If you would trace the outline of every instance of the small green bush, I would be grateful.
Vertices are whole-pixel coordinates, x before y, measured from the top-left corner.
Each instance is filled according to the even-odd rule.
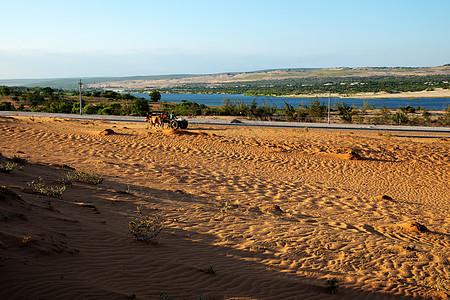
[[[43,178],[39,177],[39,178],[38,182],[34,181],[26,183],[33,191],[47,196],[54,197],[61,197],[66,188],[65,186],[60,187],[56,186],[46,186]]]
[[[11,102],[0,102],[0,111],[14,111],[15,109],[14,104],[13,106]]]
[[[228,200],[227,200],[222,204],[222,208],[221,206],[220,210],[222,213],[226,213],[231,206],[231,202]]]
[[[331,294],[333,294],[337,292],[338,285],[339,281],[335,278],[333,278],[331,279],[326,281],[326,284],[327,288]]]
[[[438,291],[449,292],[450,292],[450,277],[446,276],[444,276],[441,274],[435,274],[437,281],[435,285],[431,286],[433,288]]]
[[[0,172],[5,173],[9,173],[13,172],[13,170],[17,167],[17,163],[11,162],[7,161],[9,162],[5,162],[1,164],[0,165]]]
[[[204,273],[214,275],[216,273],[215,270],[214,270],[212,265],[209,266],[209,267],[202,270]]]
[[[12,159],[12,160],[14,163],[23,164],[23,165],[28,163],[29,162],[25,159],[17,156],[14,156]]]
[[[168,295],[164,292],[161,292],[160,295],[160,300],[173,300],[173,298]]]
[[[77,170],[75,171],[67,174],[59,179],[60,182],[66,185],[71,185],[73,180],[74,181],[95,185],[97,185],[103,182],[103,176],[99,174],[88,172],[86,172]]]
[[[153,217],[143,214],[142,208],[138,206],[137,209],[137,216],[135,221],[129,222],[129,227],[130,231],[138,241],[142,241],[147,242],[153,239],[158,236],[161,231],[163,227],[162,220],[158,217]]]

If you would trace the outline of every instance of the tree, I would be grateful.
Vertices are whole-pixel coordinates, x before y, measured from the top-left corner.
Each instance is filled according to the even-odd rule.
[[[40,90],[41,89],[37,87],[33,92],[28,92],[27,95],[27,99],[30,103],[30,105],[34,107],[43,103],[45,99],[44,98],[42,94],[41,96]]]
[[[284,109],[283,107],[283,112],[286,118],[286,120],[290,122],[297,121],[297,115],[293,106],[285,102],[284,101],[285,107]]]
[[[54,91],[55,90],[49,87],[44,87],[42,90],[43,93],[42,93],[44,97],[46,97],[51,98],[53,95]]]
[[[78,102],[74,102],[72,107],[72,111],[70,111],[74,114],[79,114],[80,112],[80,103]],[[86,105],[86,104],[85,100],[82,100],[82,107],[85,107]]]
[[[97,114],[98,110],[98,109],[95,105],[89,104],[87,105],[82,108],[83,114]]]
[[[358,113],[355,109],[354,111],[352,106],[351,108],[348,104],[339,102],[337,105],[338,113],[341,117],[341,119],[345,121],[345,122],[352,123],[352,117]]]
[[[297,108],[295,108],[291,105],[290,105],[285,102],[285,108],[283,108],[283,112],[286,117],[286,120],[292,122],[306,121],[305,120],[308,114],[305,108],[301,107]]]
[[[391,119],[398,125],[404,124],[408,123],[409,119],[407,115],[401,111],[397,111],[396,113],[392,115]]]
[[[150,98],[152,102],[157,102],[161,99],[161,95],[159,91],[156,90],[152,90],[149,95],[150,95]]]
[[[319,100],[316,98],[315,100],[310,102],[310,106],[307,108],[308,114],[308,116],[315,120],[316,119],[324,117],[327,110],[327,106],[323,105],[321,105]]]
[[[14,111],[15,109],[13,105],[12,106],[11,102],[0,102],[0,111]]]
[[[11,94],[11,90],[10,88],[6,86],[2,86],[0,89],[0,95],[7,96],[9,96]]]
[[[121,109],[122,107],[120,103],[113,103],[109,105],[111,112],[112,115],[120,115],[121,113]]]
[[[132,105],[132,114],[135,115],[142,116],[146,116],[150,110],[150,108],[147,100],[143,98],[139,98],[135,100],[134,101]]]

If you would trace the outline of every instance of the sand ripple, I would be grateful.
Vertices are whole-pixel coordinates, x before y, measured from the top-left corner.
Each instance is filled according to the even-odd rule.
[[[0,212],[10,218],[0,226],[0,271],[3,275],[0,284],[0,296],[4,299],[134,299],[158,299],[161,291],[175,299],[269,299],[390,299],[398,297],[444,297],[443,284],[450,276],[449,170],[449,144],[439,139],[387,137],[374,133],[231,127],[193,127],[187,132],[148,130],[141,124],[18,118],[0,120],[1,152],[4,157],[20,156],[28,159],[30,163],[10,174],[0,173],[0,184],[21,197],[8,196],[0,202]],[[62,200],[23,192],[28,182],[42,176],[50,184],[59,184],[57,178],[70,170],[64,166],[101,173],[106,179],[99,187],[76,183],[64,192]],[[136,205],[142,205],[147,212],[164,218],[165,227],[156,244],[144,244],[133,240],[127,224],[134,217]],[[338,295],[328,293],[325,282],[334,277],[339,280]],[[411,221],[425,225],[428,231],[410,230]],[[114,134],[100,135],[104,129],[112,129]],[[212,266],[216,274],[208,274],[205,269]]]

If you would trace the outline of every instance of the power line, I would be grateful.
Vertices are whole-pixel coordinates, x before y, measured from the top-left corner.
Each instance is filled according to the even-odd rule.
[[[82,115],[82,83],[80,78],[78,85],[79,83],[79,89],[80,105],[79,103],[80,109],[80,115]]]

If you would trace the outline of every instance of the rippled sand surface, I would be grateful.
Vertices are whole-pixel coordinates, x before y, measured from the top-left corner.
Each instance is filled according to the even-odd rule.
[[[21,117],[2,117],[0,123],[0,165],[15,157],[26,159],[28,163],[20,164],[10,173],[0,173],[0,210],[2,217],[0,228],[0,299],[161,299],[166,296],[175,299],[376,299],[445,298],[450,289],[450,157],[450,137],[423,134],[350,131],[193,125],[186,131],[155,130],[142,123],[133,123]],[[42,178],[46,185],[61,187],[60,178],[75,170],[101,174],[104,179],[101,184],[93,185],[74,181],[59,197],[49,197],[32,191],[28,183]],[[130,233],[129,222],[135,219],[138,205],[146,215],[161,218],[164,228],[154,241],[147,243],[136,240]],[[334,290],[327,281],[334,278],[338,281]]]

